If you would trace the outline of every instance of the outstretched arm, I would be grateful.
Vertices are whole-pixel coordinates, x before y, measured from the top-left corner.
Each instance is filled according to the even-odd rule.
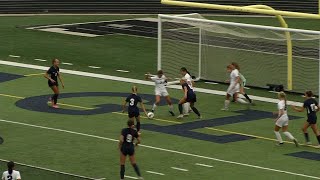
[[[295,111],[299,112],[303,112],[304,111],[304,107],[292,106],[292,109]]]
[[[59,71],[58,76],[58,77],[61,83],[63,88],[64,88],[64,83],[60,73]]]

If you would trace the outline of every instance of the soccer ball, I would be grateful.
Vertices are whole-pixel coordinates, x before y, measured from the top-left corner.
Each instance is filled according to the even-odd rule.
[[[154,113],[153,112],[149,112],[147,115],[149,119],[152,119],[154,117]]]

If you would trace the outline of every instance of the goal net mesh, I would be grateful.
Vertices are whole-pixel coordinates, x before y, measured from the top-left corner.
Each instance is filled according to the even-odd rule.
[[[287,39],[286,32],[291,34],[293,59],[292,64],[292,91],[297,92],[303,92],[306,90],[312,90],[318,94],[319,90],[319,47],[320,33],[310,32],[306,31],[302,32],[291,29],[285,31],[280,28],[276,29],[272,28],[260,28],[225,22],[221,23],[214,21],[201,21],[204,17],[198,14],[181,16],[168,16],[160,18],[161,26],[159,26],[159,66],[168,76],[176,78],[181,77],[178,70],[182,67],[186,67],[192,75],[200,79],[218,82],[224,82],[228,77],[226,70],[226,66],[232,62],[237,62],[240,66],[240,72],[246,77],[248,86],[261,87],[265,87],[269,84],[283,85],[286,90],[288,86],[288,72]],[[187,20],[182,18],[187,16]]]

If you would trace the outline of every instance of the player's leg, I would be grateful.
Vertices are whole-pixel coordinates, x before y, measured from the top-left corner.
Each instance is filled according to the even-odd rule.
[[[161,99],[160,95],[156,95],[155,98],[155,103],[154,103],[152,108],[152,112],[154,112],[156,108],[159,104],[160,102],[160,97]]]
[[[169,95],[165,96],[166,101],[169,107],[169,111],[172,116],[176,116],[175,115],[173,111],[175,111],[173,109],[173,105],[171,99]]]
[[[130,155],[132,156],[129,156],[129,161],[130,159],[131,164],[133,167],[135,171],[139,178],[140,176],[141,178],[141,174],[138,166],[136,163],[136,160],[134,155]]]
[[[197,114],[199,118],[201,117],[200,113],[196,107],[194,107],[194,102],[190,102],[190,106],[194,113],[195,112]]]
[[[179,102],[178,106],[180,115],[176,118],[183,118],[183,104],[186,103],[186,99],[184,98],[182,98]]]
[[[123,180],[124,179],[125,171],[125,165],[126,157],[121,151],[120,153],[120,179]]]
[[[234,94],[231,94],[227,93],[225,97],[224,108],[220,109],[223,110],[229,110],[230,101],[230,97]]]
[[[52,97],[52,101],[53,101],[52,107],[57,108],[58,108],[57,104],[57,100],[59,95],[59,90],[58,86],[52,86],[51,88],[54,93]]]
[[[290,139],[290,140],[294,142],[297,147],[299,146],[298,142],[297,141],[289,131],[288,133],[288,125],[286,125],[282,127],[282,131],[284,135]]]
[[[278,125],[277,124],[279,120],[276,122],[275,128],[274,126],[274,131],[276,138],[278,141],[279,145],[283,145],[283,141],[280,132],[279,134],[279,130],[282,128]]]
[[[312,124],[310,125],[313,131],[317,138],[319,145],[316,147],[320,148],[320,134],[318,130],[317,124]]]
[[[307,129],[308,129],[310,125],[309,122],[305,122],[302,128],[302,132],[303,131],[306,142],[306,144],[311,144],[309,136]]]
[[[248,96],[244,90],[245,84],[242,84],[240,87],[240,93],[250,102],[248,103],[252,103],[252,101],[250,97]]]
[[[239,93],[235,93],[234,96],[236,100],[236,102],[238,102],[242,104],[248,104],[248,102],[247,102],[241,98],[238,97]]]
[[[136,128],[139,134],[141,134],[140,130],[141,126],[140,119],[140,114],[135,117],[136,121]]]

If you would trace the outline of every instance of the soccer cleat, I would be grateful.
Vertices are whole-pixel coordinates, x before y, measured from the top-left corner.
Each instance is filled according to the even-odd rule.
[[[189,113],[185,113],[185,114],[182,115],[184,116],[189,116]]]
[[[284,145],[283,141],[282,143],[278,143],[275,145],[279,146],[283,146]]]
[[[151,112],[154,113],[154,110],[152,108]]]
[[[175,116],[174,112],[170,111],[168,112],[173,116]]]
[[[229,111],[229,109],[227,108],[222,108],[221,111]]]
[[[293,139],[293,141],[296,147],[299,147],[299,144],[297,140],[295,139]]]
[[[139,177],[139,180],[144,180],[144,178],[143,177]]]
[[[198,116],[198,119],[202,119],[202,116]]]
[[[320,149],[320,145],[318,145],[314,147],[317,149]]]
[[[306,142],[306,145],[312,145],[312,143],[310,142]]]
[[[184,116],[185,115],[181,114],[176,118],[178,119],[182,119]]]
[[[58,109],[60,107],[56,104],[52,105],[53,108]]]

